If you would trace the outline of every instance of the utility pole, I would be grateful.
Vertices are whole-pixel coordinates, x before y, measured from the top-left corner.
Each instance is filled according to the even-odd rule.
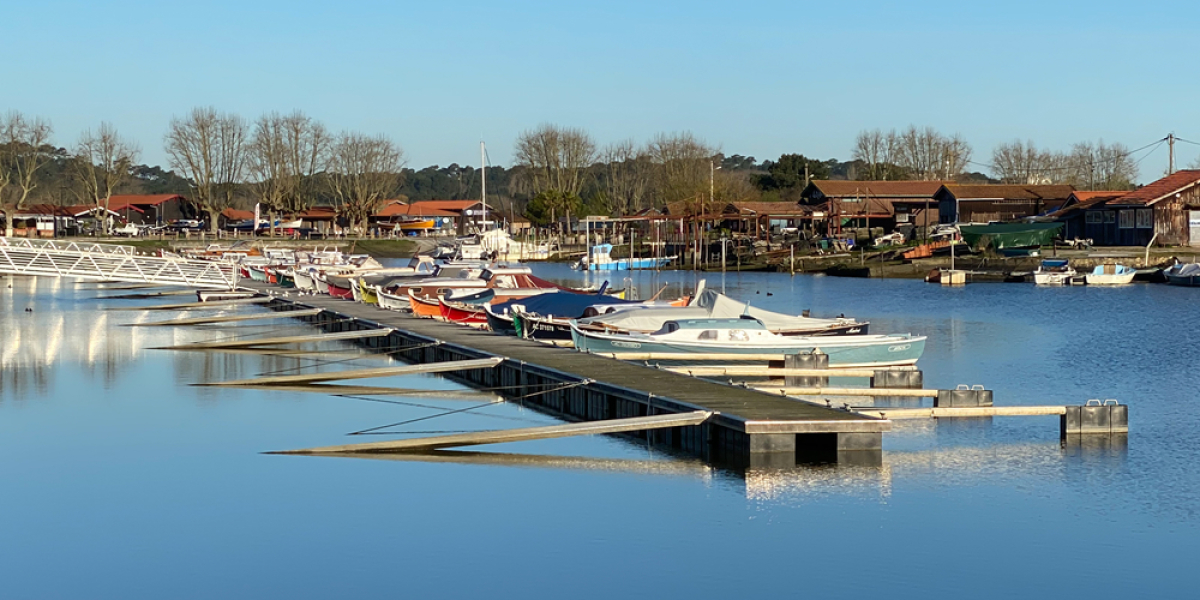
[[[482,140],[480,143],[481,155],[481,190],[482,216],[482,222],[479,230],[482,234],[486,226],[487,214],[486,183],[486,151],[485,144]]]
[[[1167,137],[1169,149],[1169,161],[1167,174],[1170,175],[1175,172],[1175,137],[1172,131]]]
[[[715,165],[714,161],[710,160],[710,198],[709,204],[712,205],[715,201]]]
[[[810,183],[810,173],[808,165],[806,160],[805,167],[805,188],[807,188]]]

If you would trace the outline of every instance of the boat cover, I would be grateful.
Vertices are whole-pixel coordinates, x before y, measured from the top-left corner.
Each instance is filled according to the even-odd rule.
[[[687,307],[633,307],[598,316],[580,320],[581,324],[602,324],[626,330],[645,331],[658,331],[667,320],[706,318],[724,318],[735,319],[745,315],[759,319],[771,331],[811,330],[831,327],[848,322],[841,319],[821,319],[789,315],[752,307],[745,303],[735,300],[712,289],[705,289],[693,304]]]
[[[520,311],[545,317],[577,318],[582,316],[588,307],[600,305],[607,306],[636,304],[635,302],[621,299],[602,294],[565,294],[554,291],[545,293],[511,300],[493,305],[492,309],[494,313],[501,315],[507,314],[513,307],[522,307]]]
[[[959,228],[963,239],[968,245],[975,247],[985,236],[990,242],[990,246],[997,249],[1037,246],[1047,245],[1053,240],[1063,226],[1063,223],[997,223],[986,225],[964,225]]]
[[[1187,277],[1191,277],[1200,276],[1200,263],[1189,263],[1185,264],[1178,264],[1174,265],[1167,270],[1167,274],[1172,276]]]

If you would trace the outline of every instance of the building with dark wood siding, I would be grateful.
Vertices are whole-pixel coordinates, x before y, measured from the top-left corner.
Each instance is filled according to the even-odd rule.
[[[194,213],[187,204],[187,199],[181,195],[173,194],[160,194],[158,195],[113,195],[109,200],[110,209],[118,212],[130,222],[161,226],[176,220],[188,218],[193,218]],[[125,211],[125,207],[134,207],[137,211]]]
[[[825,215],[864,222],[869,219],[878,225],[889,226],[913,225],[919,227],[937,223],[938,205],[935,195],[948,181],[869,181],[821,180],[810,182],[801,193],[800,204]]]
[[[939,208],[939,219],[941,223],[982,223],[1016,221],[1028,217],[1049,214],[1065,206],[1074,188],[1069,185],[945,184],[935,194]]]

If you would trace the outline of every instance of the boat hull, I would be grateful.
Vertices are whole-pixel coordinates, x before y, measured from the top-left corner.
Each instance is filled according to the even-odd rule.
[[[1086,275],[1086,281],[1088,285],[1123,285],[1132,283],[1137,271],[1133,271],[1123,274],[1090,274]]]
[[[410,306],[414,315],[423,318],[441,318],[441,312],[438,300],[429,300],[412,295],[409,296]]]
[[[1200,276],[1184,276],[1167,274],[1166,277],[1167,283],[1171,285],[1189,287],[1200,287]]]
[[[406,311],[411,310],[411,301],[406,297],[397,296],[386,292],[378,291],[376,293],[378,301],[380,307],[391,310],[402,311]]]
[[[585,265],[587,270],[592,271],[645,270],[665,267],[670,263],[671,259],[667,258],[658,259],[654,258],[637,258],[632,260],[626,259],[619,259],[608,262],[603,262]]]
[[[297,289],[308,291],[315,291],[316,287],[311,276],[307,273],[296,271],[291,276]]]
[[[344,288],[328,282],[326,282],[328,290],[328,294],[336,298],[350,300],[354,300],[354,294],[352,289],[348,288]]]
[[[485,310],[486,317],[488,326],[493,332],[504,335],[517,335],[517,331],[513,319],[505,315],[498,315],[490,310]]]
[[[915,364],[923,353],[926,337],[882,336],[878,340],[862,341],[862,336],[843,336],[820,338],[796,338],[796,345],[746,346],[724,346],[699,342],[670,342],[654,339],[650,336],[629,336],[584,332],[576,327],[572,329],[572,338],[576,348],[586,352],[605,354],[653,354],[668,360],[706,360],[704,355],[727,357],[735,355],[747,355],[747,361],[761,362],[763,356],[779,356],[808,353],[818,350],[828,355],[830,367],[871,367]]]
[[[512,317],[513,334],[517,335],[526,339],[564,341],[573,340],[572,328],[569,322],[533,316],[526,314],[517,314]]]
[[[1054,286],[1061,285],[1070,285],[1071,281],[1077,274],[1073,271],[1067,272],[1035,272],[1034,275],[1035,284],[1040,285]]]
[[[486,312],[481,309],[466,309],[447,304],[445,301],[439,301],[439,308],[440,316],[445,320],[449,322],[463,324],[486,324],[488,321]]]

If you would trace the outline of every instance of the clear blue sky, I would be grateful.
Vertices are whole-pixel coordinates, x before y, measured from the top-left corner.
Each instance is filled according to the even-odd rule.
[[[771,159],[786,151],[848,160],[855,133],[865,128],[927,125],[968,138],[978,162],[988,162],[993,145],[1018,138],[1062,150],[1075,141],[1101,138],[1136,148],[1173,132],[1200,142],[1199,3],[1146,1],[860,2],[473,2],[267,2],[212,0],[203,3],[41,1],[7,3],[0,29],[6,52],[0,67],[0,110],[16,109],[53,120],[58,145],[70,145],[82,130],[106,120],[140,143],[147,163],[165,163],[161,140],[169,118],[202,104],[254,118],[264,111],[301,109],[333,128],[389,134],[405,148],[410,166],[478,162],[478,140],[486,139],[493,164],[509,164],[513,140],[522,130],[547,122],[586,128],[602,143],[631,137],[643,141],[657,132],[689,130],[727,152]],[[1166,166],[1166,150],[1161,149],[1142,163],[1142,180],[1154,179]],[[1182,143],[1180,165],[1193,161],[1200,147]]]

